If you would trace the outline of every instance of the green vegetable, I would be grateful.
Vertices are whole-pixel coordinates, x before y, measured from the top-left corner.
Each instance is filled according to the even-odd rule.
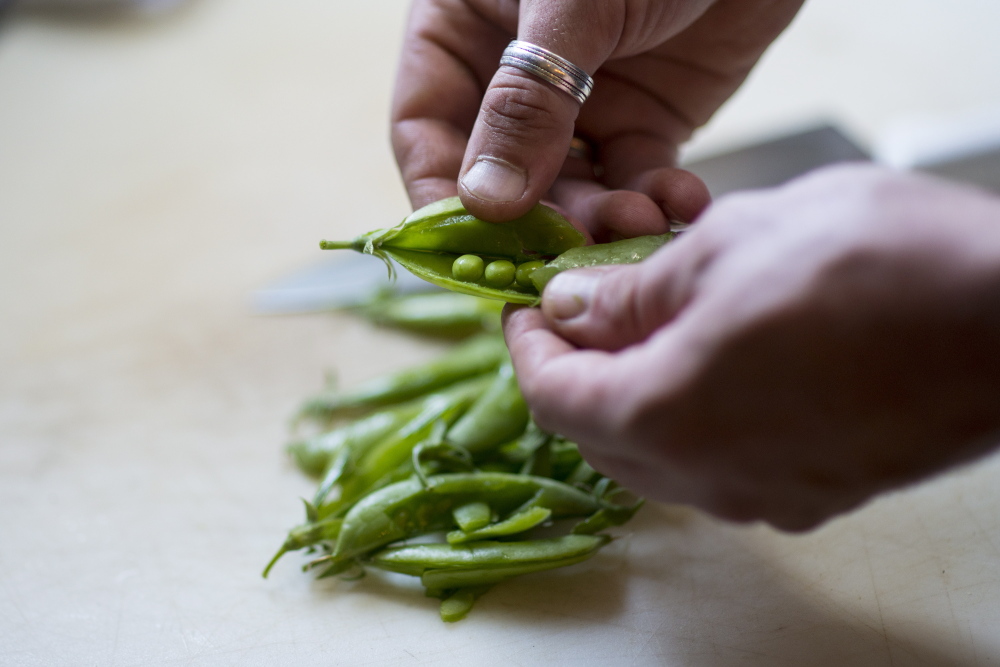
[[[462,531],[474,531],[489,524],[492,517],[492,512],[488,504],[480,501],[475,501],[458,507],[452,512],[456,523]]]
[[[495,332],[500,330],[500,313],[504,303],[491,299],[484,299],[465,294],[443,291],[402,295],[382,294],[356,310],[378,325],[393,327],[424,335],[452,338],[461,338],[480,332]]]
[[[450,589],[493,584],[514,576],[564,566],[585,560],[610,541],[608,536],[568,535],[559,538],[510,542],[485,541],[466,545],[424,544],[383,549],[372,557],[371,564],[382,569],[421,577],[425,586],[432,589]]]
[[[321,517],[350,506],[352,502],[394,480],[396,471],[405,464],[409,464],[413,449],[420,443],[428,439],[437,427],[447,427],[456,421],[482,392],[488,380],[484,378],[463,383],[440,393],[429,396],[424,402],[420,412],[394,434],[370,448],[356,464],[350,477],[342,481],[340,497],[336,502],[317,508]],[[320,490],[331,487],[333,483],[327,482]]]
[[[516,269],[515,276],[515,280],[518,285],[525,288],[533,286],[530,277],[534,271],[545,266],[545,262],[537,260],[521,263]]]
[[[655,236],[644,236],[607,243],[575,248],[568,250],[544,266],[530,273],[530,279],[540,295],[549,281],[556,275],[565,270],[603,265],[628,264],[640,262],[671,240],[677,235],[673,232]]]
[[[515,303],[530,304],[537,301],[538,294],[532,286],[524,286],[514,283],[514,271],[510,271],[510,280],[504,284],[499,280],[506,277],[506,264],[499,265],[492,274],[493,282],[489,282],[485,271],[482,278],[467,279],[465,269],[472,260],[463,260],[457,277],[454,273],[456,261],[466,255],[476,255],[489,265],[501,261],[513,265],[530,261],[551,259],[571,248],[582,246],[586,238],[557,212],[543,205],[537,205],[523,217],[501,224],[493,224],[474,217],[463,208],[459,199],[455,197],[436,202],[414,212],[396,227],[364,234],[349,242],[322,241],[320,247],[326,249],[352,249],[395,261],[419,277],[450,290]]]
[[[498,582],[522,574],[571,565],[589,558],[612,538],[597,533],[630,520],[643,501],[621,504],[614,499],[623,491],[584,462],[575,444],[543,431],[532,422],[499,336],[471,340],[438,361],[376,380],[350,393],[327,392],[318,415],[325,419],[368,414],[331,431],[293,444],[288,449],[305,470],[324,475],[312,502],[305,502],[306,522],[292,529],[265,570],[265,576],[284,552],[305,549],[314,554],[308,567],[321,568],[319,577],[359,578],[369,566],[420,576],[429,596],[439,598],[441,619],[451,622],[463,619],[478,598]],[[543,525],[547,540],[534,534]],[[419,544],[400,545],[400,541],[418,540]]]
[[[521,533],[531,529],[549,519],[552,513],[550,509],[539,507],[531,507],[521,512],[517,512],[507,519],[503,521],[472,530],[463,527],[458,530],[449,532],[446,538],[449,544],[457,544]]]
[[[453,509],[472,502],[483,502],[500,514],[540,507],[551,510],[553,518],[586,516],[600,509],[601,505],[593,495],[551,479],[502,473],[456,473],[432,476],[425,487],[419,479],[411,479],[393,484],[371,493],[356,503],[346,515],[330,558],[332,563],[360,557],[393,542],[454,526]]]
[[[517,381],[511,364],[507,362],[502,365],[490,386],[462,417],[447,431],[446,442],[461,447],[474,454],[484,452],[510,441],[522,433],[526,428],[529,417],[529,411],[517,385]]]
[[[503,340],[499,336],[483,334],[462,344],[445,356],[430,363],[369,381],[349,392],[326,391],[309,399],[300,410],[298,417],[326,421],[339,417],[362,414],[373,409],[398,403],[417,397],[459,381],[487,373],[497,368],[508,356]]]
[[[322,475],[341,452],[347,450],[360,451],[382,440],[399,429],[420,412],[423,398],[415,400],[374,413],[356,421],[313,437],[291,443],[287,448],[301,470],[310,475]]]
[[[477,255],[465,254],[454,260],[452,267],[452,274],[455,279],[464,282],[473,282],[478,280],[484,276],[484,260]]]
[[[505,288],[511,285],[515,279],[515,265],[511,262],[507,260],[494,260],[486,268],[484,274],[484,278],[487,284],[493,287],[500,288]]]

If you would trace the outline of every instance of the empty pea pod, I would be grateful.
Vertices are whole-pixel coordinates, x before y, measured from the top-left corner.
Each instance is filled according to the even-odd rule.
[[[517,265],[554,258],[567,250],[584,245],[586,238],[555,210],[538,204],[525,215],[509,222],[494,224],[476,218],[466,211],[457,196],[433,203],[414,212],[398,226],[365,234],[347,242],[322,241],[320,247],[326,249],[352,249],[395,261],[419,277],[450,290],[515,303],[530,304],[537,301],[538,295],[533,285],[523,285],[515,281]],[[479,274],[477,261],[466,256],[477,257],[483,261],[483,274]]]

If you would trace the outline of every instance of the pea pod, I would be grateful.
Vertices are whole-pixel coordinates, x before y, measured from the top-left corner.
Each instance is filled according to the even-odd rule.
[[[484,299],[469,295],[443,291],[400,295],[381,295],[358,309],[368,319],[380,325],[403,329],[424,335],[446,338],[459,338],[483,331],[499,331],[502,303],[491,299]]]
[[[575,248],[566,251],[543,267],[531,272],[529,278],[539,294],[543,292],[546,285],[554,276],[565,270],[603,265],[626,264],[636,263],[643,260],[675,237],[674,231],[659,235],[644,236],[607,243]]]
[[[319,506],[319,516],[327,516],[338,509],[349,507],[351,503],[379,486],[381,480],[389,478],[401,465],[409,462],[414,448],[429,437],[438,424],[450,425],[464,413],[485,387],[486,379],[475,379],[460,384],[440,393],[431,395],[424,401],[420,412],[395,433],[367,451],[355,465],[351,475],[342,481],[340,497],[335,503]],[[320,488],[328,491],[334,482],[328,480]]]
[[[421,577],[423,584],[430,589],[450,589],[493,584],[518,575],[564,566],[585,560],[610,541],[609,536],[581,535],[568,535],[558,538],[531,540],[516,542],[496,542],[486,541],[463,545],[425,544],[386,548],[371,557],[370,565],[395,572]]]
[[[470,611],[478,597],[489,590],[490,586],[483,586],[479,587],[472,587],[457,590],[443,599],[440,606],[440,616],[443,621],[448,622],[456,622],[463,619]]]
[[[516,281],[516,267],[520,264],[553,258],[569,249],[584,245],[586,238],[557,212],[543,205],[537,205],[524,216],[505,223],[493,224],[474,217],[466,211],[457,197],[437,201],[414,212],[398,226],[362,235],[349,242],[322,241],[320,247],[326,249],[352,249],[395,261],[419,277],[450,290],[515,303],[530,304],[537,301],[538,294],[531,285],[522,285]],[[456,268],[456,261],[468,254],[485,260],[482,274],[473,266]]]
[[[484,527],[490,523],[492,516],[492,512],[488,504],[480,501],[475,501],[455,508],[452,513],[456,523],[462,531],[474,531]]]
[[[303,524],[291,530],[282,546],[265,568],[262,575],[265,579],[273,567],[281,557],[286,553],[308,547],[326,540],[332,541],[337,539],[342,525],[342,519],[336,518],[329,518],[324,520]]]
[[[489,387],[461,418],[448,430],[446,438],[449,443],[464,448],[474,455],[488,451],[513,439],[525,431],[529,418],[528,407],[518,387],[512,364],[505,362],[500,368],[494,380]]]
[[[462,529],[449,532],[446,537],[448,544],[457,544],[517,534],[525,532],[549,519],[552,513],[550,509],[539,507],[532,507],[515,514],[505,520],[473,530]]]
[[[485,374],[495,369],[509,357],[502,338],[497,335],[483,334],[463,343],[443,357],[429,363],[386,376],[373,379],[348,392],[327,391],[308,400],[300,410],[300,416],[324,420],[331,420],[341,416],[354,415],[414,398],[465,379]]]
[[[419,399],[377,412],[323,434],[291,443],[287,449],[301,470],[309,475],[321,475],[327,470],[331,462],[343,451],[360,451],[386,438],[419,413],[424,399]]]
[[[419,479],[411,479],[385,487],[366,496],[357,502],[346,515],[332,555],[335,561],[362,556],[391,542],[454,526],[453,509],[475,501],[484,502],[500,515],[533,507],[542,507],[551,510],[553,518],[588,515],[600,509],[600,501],[592,495],[552,479],[504,473],[450,473],[430,477],[425,487]]]

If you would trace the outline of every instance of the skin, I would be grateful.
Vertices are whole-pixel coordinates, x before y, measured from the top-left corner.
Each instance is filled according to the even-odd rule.
[[[510,220],[546,197],[598,241],[664,232],[670,219],[695,220],[693,229],[640,266],[564,272],[547,286],[540,309],[507,309],[504,328],[523,392],[539,425],[577,441],[594,467],[653,499],[689,503],[734,521],[763,520],[789,530],[804,530],[886,491],[988,452],[1000,438],[1000,275],[1000,202],[990,194],[860,166],[823,171],[775,190],[728,197],[711,206],[702,182],[674,166],[678,148],[735,91],[766,47],[791,22],[801,0],[414,0],[393,106],[393,146],[414,207],[457,193],[471,212],[494,223]],[[567,96],[520,70],[496,66],[502,50],[513,36],[555,51],[595,76],[595,92],[581,108]],[[508,201],[484,200],[468,189],[468,175],[483,156],[506,164],[525,177],[524,191]],[[588,139],[596,149],[590,161],[566,156],[572,134]]]
[[[496,223],[522,215],[543,197],[554,203],[598,240],[666,232],[668,219],[690,220],[710,201],[707,190],[697,177],[675,168],[678,147],[734,92],[764,50],[792,18],[803,0],[522,0],[414,0],[403,46],[392,111],[392,139],[397,161],[414,208],[458,193],[469,212]],[[504,48],[513,37],[546,47],[595,75],[595,90],[582,109],[572,98],[519,69],[497,66]],[[504,203],[483,201],[459,184],[480,155],[501,160],[526,173],[527,187],[518,199]],[[574,132],[590,141],[595,149],[595,162],[566,157]]]
[[[639,265],[565,272],[547,286],[541,309],[507,309],[504,328],[522,388],[539,426],[578,441],[584,456],[598,470],[657,500],[690,503],[724,518],[741,521],[762,519],[785,530],[805,530],[876,495],[993,450],[1000,436],[1000,198],[947,183],[866,166],[847,166],[817,172],[778,189],[725,197],[708,209],[692,230]],[[563,297],[584,301],[585,309],[575,315]]]

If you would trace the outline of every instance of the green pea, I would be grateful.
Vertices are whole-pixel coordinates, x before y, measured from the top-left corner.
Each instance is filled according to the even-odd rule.
[[[452,265],[452,275],[455,279],[468,282],[478,281],[483,275],[484,271],[484,262],[482,258],[476,255],[468,254],[464,254],[455,259]]]
[[[484,274],[485,280],[491,287],[502,288],[510,286],[514,282],[515,276],[515,267],[513,263],[507,260],[496,260],[487,265]]]
[[[490,223],[470,215],[457,196],[435,202],[416,211],[395,227],[377,230],[348,241],[321,241],[323,249],[351,249],[384,259],[392,275],[391,259],[419,277],[449,290],[513,303],[534,304],[539,298],[534,289],[514,285],[514,264],[541,258],[554,258],[566,250],[584,245],[586,238],[557,212],[543,205],[537,205],[522,217],[500,224]],[[455,260],[465,255],[473,255],[511,262],[510,275],[495,287],[492,282],[459,279],[453,273]]]
[[[516,284],[522,287],[532,287],[533,285],[530,278],[532,272],[545,266],[545,262],[538,260],[522,263],[517,267],[515,275]]]

